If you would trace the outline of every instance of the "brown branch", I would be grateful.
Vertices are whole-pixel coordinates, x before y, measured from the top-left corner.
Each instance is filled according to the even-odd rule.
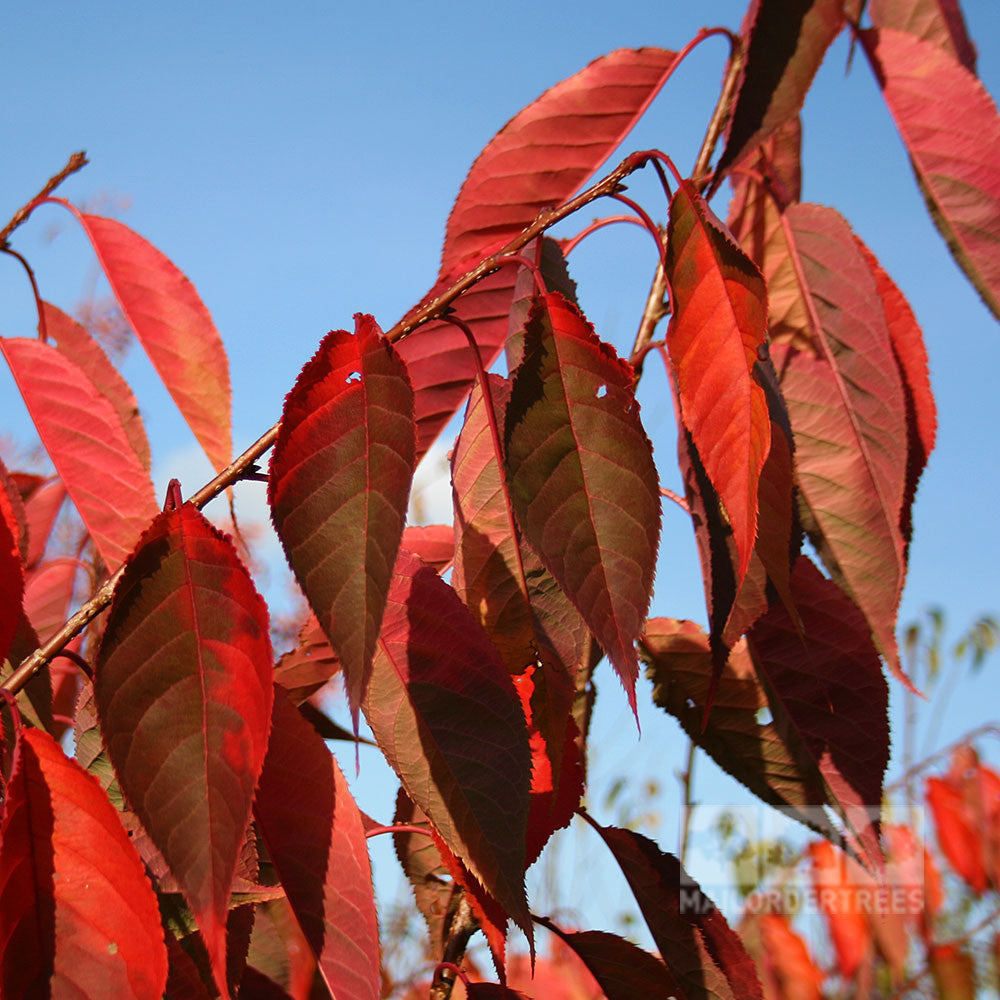
[[[704,192],[710,180],[713,180],[712,191],[719,182],[719,178],[713,179],[708,166],[718,141],[729,121],[736,92],[744,66],[746,57],[746,49],[739,35],[730,35],[731,48],[730,61],[719,97],[710,120],[692,171],[692,177],[699,190]]]
[[[52,176],[39,192],[28,202],[17,211],[5,227],[0,232],[0,247],[5,246],[12,232],[25,222],[39,202],[50,195],[65,179],[85,166],[88,162],[85,152],[81,151],[71,155],[66,165],[56,174]]]
[[[445,291],[391,328],[385,336],[392,342],[411,334],[419,326],[444,314],[454,300],[484,277],[502,267],[506,261],[548,228],[597,199],[618,192],[625,178],[648,162],[652,154],[644,151],[630,154],[609,174],[561,206],[540,212],[535,221],[495,253],[485,258]],[[0,685],[0,689],[16,694],[68,642],[86,627],[111,601],[114,588],[123,573],[121,567],[48,641],[23,660],[16,670]],[[256,478],[255,462],[274,444],[280,429],[280,420],[262,435],[227,467],[187,500],[199,509],[241,478]],[[30,206],[67,176],[87,162],[83,154],[76,154],[67,165],[25,209],[30,213]]]
[[[456,914],[451,926],[441,961],[438,966],[429,994],[430,1000],[449,1000],[457,977],[447,966],[459,967],[471,937],[478,928],[478,923],[472,913],[471,908],[464,894],[458,905]]]
[[[662,258],[656,268],[636,338],[629,359],[635,371],[637,380],[641,375],[645,357],[658,324],[670,312],[667,300],[667,283]]]

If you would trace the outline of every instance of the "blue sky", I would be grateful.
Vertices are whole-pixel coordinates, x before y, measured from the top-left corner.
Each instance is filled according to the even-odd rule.
[[[0,61],[7,81],[0,116],[0,217],[6,219],[75,149],[86,149],[92,163],[61,189],[65,197],[131,204],[120,217],[166,252],[195,281],[227,344],[233,368],[235,446],[239,451],[274,421],[295,376],[327,329],[351,326],[354,311],[372,312],[386,328],[423,294],[435,275],[445,218],[469,165],[497,128],[542,91],[611,48],[650,45],[679,49],[703,25],[738,26],[742,5],[731,0],[651,5],[647,2],[488,5],[451,3],[117,4],[99,1],[86,4],[10,4],[0,18]],[[997,442],[1000,330],[956,268],[928,220],[898,139],[863,57],[845,77],[847,46],[842,39],[829,54],[804,111],[804,199],[834,205],[849,219],[908,297],[925,330],[940,418],[939,443],[918,495],[910,575],[900,620],[906,623],[930,603],[943,606],[954,633],[981,612],[1000,612]],[[648,237],[630,226],[586,240],[571,260],[584,308],[600,335],[624,352],[630,346],[654,263]],[[595,777],[599,788],[627,770],[662,785],[660,844],[674,847],[675,768],[685,751],[673,722],[646,706],[639,743],[622,693],[608,669],[602,667]],[[689,170],[721,77],[726,43],[714,38],[690,56],[622,150],[658,146]],[[16,235],[14,245],[35,264],[43,296],[70,310],[94,279],[93,255],[64,212],[47,207]],[[186,493],[202,485],[196,446],[138,349],[125,365],[143,409],[156,459],[158,487],[180,471]],[[667,510],[654,613],[704,619],[703,599],[690,531],[679,511]],[[999,714],[995,662],[953,695],[941,726],[939,744]],[[678,488],[670,400],[652,363],[639,393],[664,484]],[[1000,11],[995,0],[965,0],[963,7],[980,55],[980,75],[991,94],[1000,95]],[[0,334],[31,335],[35,323],[30,291],[14,263],[0,263]],[[698,790],[702,800],[726,802],[739,792],[701,759]],[[4,371],[5,425],[22,438],[29,434],[17,392]],[[629,186],[655,218],[666,216],[658,186],[642,177]],[[366,804],[383,819],[389,800],[383,781]],[[259,510],[262,488],[242,501],[248,511]]]

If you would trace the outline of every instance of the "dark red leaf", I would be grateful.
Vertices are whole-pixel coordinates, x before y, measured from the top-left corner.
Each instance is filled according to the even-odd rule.
[[[384,612],[387,593],[401,539],[414,463],[412,392],[405,367],[371,316],[355,315],[356,335],[341,331],[330,333],[301,373],[287,399],[270,467],[269,496],[273,522],[296,576],[341,663],[353,721],[364,696]]]
[[[114,407],[95,387],[83,370],[54,348],[37,340],[2,338],[0,346],[25,401],[39,436],[108,568],[117,569],[158,509],[150,476],[134,452]]]
[[[660,529],[660,501],[657,474],[633,392],[634,375],[630,366],[598,339],[582,315],[557,293],[550,293],[533,305],[527,329],[525,359],[516,374],[505,427],[506,474],[517,520],[528,542],[586,621],[618,673],[634,711],[638,667],[633,643],[640,631],[649,602]]]
[[[548,925],[579,957],[597,981],[607,1000],[634,1000],[639,997],[656,998],[682,995],[673,977],[661,960],[619,936],[601,931],[565,932]]]
[[[735,933],[718,910],[672,855],[662,852],[650,839],[631,831],[594,824],[622,869],[663,961],[688,1000],[762,1000],[762,993],[753,962]]]
[[[562,204],[603,164],[652,101],[676,61],[676,54],[662,49],[644,48],[611,52],[555,86],[517,114],[484,149],[471,168],[449,218],[438,281],[423,301],[429,301],[478,261],[514,237],[533,221],[539,209]],[[422,454],[458,408],[475,379],[475,365],[463,334],[451,324],[438,321],[426,325],[400,343],[399,351],[406,362],[416,391],[417,449]],[[504,345],[517,270],[507,266],[481,282],[455,304],[456,315],[471,325],[485,365],[489,367]]]
[[[728,515],[737,550],[737,582],[745,577],[757,532],[758,481],[770,447],[770,422],[766,397],[754,374],[758,353],[766,338],[767,294],[760,272],[734,241],[689,180],[679,186],[671,202],[666,271],[671,290],[673,310],[666,340],[676,376],[682,419],[691,435],[707,474]]]
[[[888,28],[907,33],[934,44],[964,66],[972,73],[976,72],[976,49],[969,37],[958,0],[869,0],[867,10],[876,28]]]
[[[42,303],[46,336],[54,339],[59,350],[85,372],[99,393],[110,402],[117,413],[134,452],[145,469],[149,470],[151,466],[150,448],[135,396],[128,384],[112,364],[102,348],[81,324],[50,303]]]
[[[1000,320],[1000,116],[990,95],[971,72],[935,44],[889,28],[861,31],[861,38],[909,156],[929,212],[953,256],[992,313]]]
[[[193,507],[187,504],[159,515],[140,540],[116,589],[96,664],[96,700],[104,742],[124,794],[176,878],[194,914],[208,951],[217,984],[225,996],[225,928],[230,889],[267,743],[272,697],[272,661],[266,608],[229,541]]]
[[[21,532],[15,509],[6,491],[0,488],[0,591],[4,595],[0,607],[0,663],[7,656],[22,614],[22,604],[25,586],[24,569],[19,543]]]
[[[877,645],[895,674],[902,679],[895,637],[895,622],[905,571],[903,538],[900,526],[908,455],[905,395],[876,281],[848,225],[833,209],[798,203],[788,208],[767,243],[763,268],[769,287],[771,352],[791,418],[798,485],[804,502],[806,526],[828,570],[864,612]]]
[[[426,814],[449,848],[527,933],[530,926],[523,880],[530,772],[530,761],[524,717],[512,683],[494,647],[452,589],[416,557],[403,551],[397,562],[364,709],[375,738],[410,798]]]
[[[284,693],[276,689],[268,750],[254,804],[254,813],[279,878],[332,996],[340,1000],[377,1000],[381,993],[378,928],[367,847],[361,818],[344,777],[322,739],[302,717]]]
[[[231,455],[231,392],[228,362],[223,343],[207,309],[190,280],[157,248],[117,220],[81,213],[68,203],[58,200],[75,214],[91,241],[112,290],[124,314],[167,389],[213,466],[219,471],[229,463]]]
[[[745,19],[743,32],[747,53],[736,102],[728,129],[726,144],[716,169],[720,175],[798,113],[814,76],[828,48],[843,27],[844,19],[841,0],[755,0]]]
[[[522,993],[499,984],[489,983],[470,983],[466,988],[466,997],[470,1000],[530,1000]]]
[[[16,744],[14,771],[7,788],[0,849],[0,991],[6,997],[52,996],[145,998],[160,1000],[167,978],[167,959],[156,899],[140,861],[111,805],[95,780],[65,754],[50,736],[36,729],[22,729]]]
[[[26,565],[29,552],[29,533],[25,503],[25,498],[37,490],[45,480],[41,477],[27,477],[30,485],[23,494],[19,482],[26,478],[22,473],[11,474],[1,459],[0,461],[0,489],[5,495],[4,510],[4,519],[14,525],[13,534],[21,562]]]

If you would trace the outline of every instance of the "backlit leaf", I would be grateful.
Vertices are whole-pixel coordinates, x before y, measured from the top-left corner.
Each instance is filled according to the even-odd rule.
[[[873,947],[871,931],[863,908],[858,865],[826,840],[809,845],[812,880],[820,911],[824,915],[836,957],[838,970],[842,976],[849,980],[853,978]]]
[[[745,19],[743,34],[747,49],[746,61],[727,134],[726,144],[716,169],[719,175],[798,113],[814,76],[828,48],[845,24],[841,0],[755,0]]]
[[[770,1000],[821,1000],[824,974],[810,954],[805,940],[792,929],[786,916],[774,913],[763,913],[754,918],[759,935],[761,948],[760,954],[755,956],[765,984],[765,996]],[[776,992],[772,993],[767,989],[768,979],[773,978]]]
[[[300,705],[326,685],[329,680],[340,670],[340,664],[316,618],[311,613],[298,631],[297,645],[279,658],[274,669],[274,681],[284,689],[296,704]]]
[[[753,962],[738,937],[715,906],[672,855],[660,851],[655,843],[638,833],[612,827],[600,827],[594,824],[622,869],[662,959],[688,1000],[761,1000],[762,993]]]
[[[20,390],[39,435],[57,471],[107,566],[117,570],[158,508],[149,474],[134,452],[114,407],[95,387],[83,370],[54,348],[38,340],[2,338],[0,346]]]
[[[115,997],[160,1000],[167,978],[167,958],[155,895],[126,832],[97,782],[65,754],[50,736],[36,729],[23,729],[18,737],[13,774],[7,788],[0,849],[0,992],[6,997]]]
[[[29,569],[34,567],[42,560],[55,523],[67,494],[65,486],[57,476],[42,483],[25,498],[25,513],[28,530],[28,547],[25,563]]]
[[[105,744],[124,794],[170,868],[194,914],[209,954],[216,983],[225,995],[225,928],[230,889],[267,743],[272,697],[272,662],[266,609],[229,541],[188,504],[160,514],[140,540],[116,589],[95,669],[96,701]]]
[[[371,316],[355,315],[356,333],[330,332],[304,368],[287,399],[270,467],[269,496],[273,521],[291,566],[344,669],[346,691],[356,726],[358,707],[364,696],[404,522],[414,465],[412,392],[405,367]]]
[[[660,528],[660,501],[657,475],[634,395],[632,369],[597,337],[582,315],[559,295],[552,292],[533,305],[527,329],[525,358],[515,376],[505,427],[506,472],[515,513],[525,537],[587,623],[614,666],[635,711],[635,684],[638,668],[633,643],[642,626],[649,601]]]
[[[982,835],[963,807],[962,791],[943,778],[929,777],[926,781],[926,800],[933,814],[939,847],[953,869],[977,895],[982,893],[987,883],[982,844]]]
[[[82,213],[61,199],[53,199],[71,210],[82,225],[94,248],[112,290],[124,314],[167,389],[213,466],[220,471],[231,459],[231,392],[228,361],[223,343],[207,309],[192,283],[163,253],[138,234],[116,220]]]
[[[795,440],[795,462],[806,527],[827,569],[865,614],[875,641],[894,673],[901,678],[895,635],[895,622],[905,571],[901,513],[905,490],[908,451],[905,395],[876,281],[846,222],[832,208],[798,203],[787,208],[767,243],[763,268],[769,288],[771,354],[787,404]]]
[[[888,28],[907,33],[934,44],[964,66],[972,73],[976,72],[976,49],[969,37],[958,0],[869,0],[867,10],[876,28]]]
[[[418,559],[405,551],[400,554],[390,592],[368,692],[363,707],[377,743],[400,778],[409,797],[425,813],[448,846],[525,931],[530,926],[523,880],[530,769],[527,733],[519,701],[498,653],[452,589]]]
[[[7,654],[21,617],[25,582],[23,564],[19,544],[21,531],[13,504],[5,491],[0,488],[0,591],[4,595],[0,607],[0,663]]]
[[[450,524],[436,524],[432,525],[409,525],[403,529],[402,547],[418,556],[427,564],[439,572],[443,572],[452,564],[454,557],[454,527]]]
[[[57,348],[85,372],[100,394],[110,402],[118,414],[122,425],[135,453],[146,470],[151,466],[150,448],[134,394],[126,381],[112,364],[99,344],[82,325],[61,310],[49,303],[42,303],[47,337],[55,339]]]
[[[540,209],[562,204],[603,164],[647,108],[675,63],[676,53],[655,48],[617,50],[601,57],[546,92],[510,120],[484,149],[471,168],[449,218],[437,283],[424,299],[426,303],[460,277],[482,257],[501,247],[532,222]],[[400,342],[399,351],[408,366],[416,393],[418,454],[423,454],[465,397],[475,378],[475,365],[463,333],[450,324],[436,320]],[[482,281],[455,303],[455,314],[471,325],[487,369],[504,346],[517,269],[506,267]]]
[[[380,995],[380,970],[378,932],[369,858],[361,818],[342,773],[321,738],[301,716],[280,688],[275,694],[272,725],[268,749],[253,810],[282,886],[316,959],[323,979],[335,1000],[376,1000]]]
[[[758,354],[766,336],[767,294],[760,273],[708,207],[689,180],[679,186],[671,202],[666,271],[672,294],[673,312],[666,339],[677,382],[682,418],[694,441],[704,467],[729,517],[738,554],[737,581],[745,576],[757,531],[758,481],[770,447],[770,422],[765,394],[753,375]]]
[[[75,590],[79,582],[82,567],[79,560],[63,557],[49,560],[28,574],[24,598],[25,613],[43,643],[69,618]]]
[[[863,31],[861,37],[909,157],[930,215],[957,262],[993,314],[1000,320],[1000,116],[990,95],[972,73],[935,44],[888,28]]]

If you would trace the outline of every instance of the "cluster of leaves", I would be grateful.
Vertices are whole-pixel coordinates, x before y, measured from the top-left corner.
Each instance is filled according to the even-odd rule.
[[[609,996],[762,997],[750,953],[675,858],[641,835],[588,820],[622,869],[660,954],[599,931],[564,932],[529,910],[524,872],[582,803],[594,664],[606,655],[634,710],[640,655],[657,683],[655,698],[711,756],[754,792],[877,868],[882,857],[878,809],[889,748],[883,663],[902,679],[895,634],[917,482],[934,440],[935,415],[920,330],[902,295],[834,208],[800,203],[798,112],[827,47],[849,29],[872,64],[935,221],[983,299],[1000,315],[1000,118],[977,78],[957,6],[944,0],[878,0],[863,30],[852,2],[753,0],[743,28],[733,43],[722,96],[691,178],[659,152],[636,153],[582,194],[574,194],[616,148],[688,51],[620,50],[598,59],[514,116],[476,159],[448,221],[438,281],[421,303],[385,335],[370,315],[324,338],[288,395],[280,423],[233,461],[228,368],[222,342],[196,289],[164,255],[121,223],[74,209],[126,318],[219,475],[185,502],[176,483],[159,511],[150,478],[148,446],[133,394],[84,328],[39,298],[39,339],[2,338],[0,345],[57,475],[46,479],[2,470],[0,649],[7,659],[0,856],[0,995],[166,996],[380,996],[379,936],[365,838],[387,829],[360,813],[323,737],[337,732],[315,701],[334,674],[341,676],[356,733],[361,712],[402,786],[391,830],[440,964],[431,993],[447,995],[469,933],[484,931],[501,983],[468,986],[470,996],[505,997],[505,931],[512,920],[532,942],[536,920],[560,934]],[[549,227],[602,195],[626,202],[656,238],[660,256],[638,343],[628,360],[600,340],[578,306],[564,257],[572,244],[543,236]],[[664,493],[633,391],[649,353],[658,354],[678,415],[678,458],[704,573],[709,629],[648,615]],[[234,544],[199,509],[241,477],[262,478],[255,462],[272,444],[267,493],[273,522],[311,611],[298,647],[274,663],[267,610]],[[467,398],[464,422],[451,457],[455,524],[407,528],[404,513],[416,462]],[[622,179],[651,162],[670,199],[663,229],[622,193]],[[73,558],[49,558],[47,539],[67,496],[86,533]],[[727,225],[706,202],[725,178],[733,185]],[[827,574],[801,552],[807,535]],[[59,625],[83,589],[88,597],[64,627]],[[725,122],[724,146],[713,170],[707,168]],[[653,340],[657,321],[670,314],[664,340]],[[72,725],[74,757],[58,742]],[[508,376],[488,372],[503,352]]]
[[[887,865],[876,877],[826,840],[811,843],[802,856],[811,881],[811,893],[789,891],[797,869],[785,868],[773,888],[750,894],[740,933],[756,960],[766,1000],[819,1000],[838,996],[931,995],[953,1000],[978,996],[997,971],[989,931],[1000,913],[1000,774],[980,763],[972,746],[965,744],[954,750],[946,773],[925,778],[925,802],[933,819],[938,851],[935,855],[909,825],[887,824],[883,828]],[[793,924],[812,914],[821,914],[826,937],[832,947],[832,967],[822,968]],[[973,921],[977,908],[987,915]],[[944,860],[947,882],[937,857]]]

